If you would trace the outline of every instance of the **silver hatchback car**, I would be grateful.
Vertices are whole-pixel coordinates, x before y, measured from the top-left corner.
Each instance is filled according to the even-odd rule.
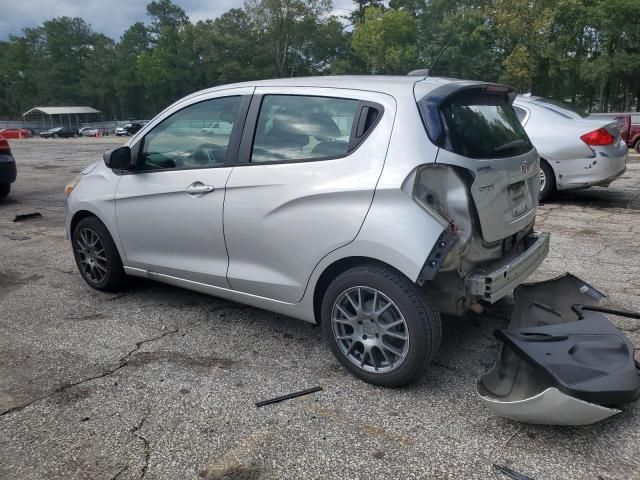
[[[103,291],[122,288],[126,275],[145,277],[321,324],[333,353],[346,368],[364,381],[394,387],[420,378],[437,350],[441,339],[441,313],[460,315],[479,302],[496,302],[528,278],[548,254],[549,236],[533,233],[539,187],[539,158],[511,107],[516,93],[508,87],[485,83],[411,76],[407,77],[328,77],[283,79],[222,86],[192,94],[166,109],[121,147],[104,154],[104,161],[91,165],[67,186],[68,204],[67,229],[79,271],[90,286]],[[221,121],[232,127],[212,133],[204,129]]]

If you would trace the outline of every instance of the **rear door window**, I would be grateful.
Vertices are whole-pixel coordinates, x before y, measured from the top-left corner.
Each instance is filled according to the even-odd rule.
[[[516,114],[504,97],[495,95],[472,93],[462,93],[445,102],[441,107],[440,111],[445,131],[445,149],[466,157],[475,158],[499,158],[520,155],[529,151],[533,148]]]
[[[636,113],[638,114],[631,114],[631,123],[635,125],[640,125],[640,113]]]
[[[586,118],[588,115],[584,112],[568,105],[564,103],[553,100],[546,98],[535,98],[534,101],[538,104],[563,116],[567,118]]]
[[[348,154],[352,129],[359,107],[359,100],[337,98],[287,95],[266,95],[263,99],[258,118],[251,157],[251,162],[270,162],[315,160],[342,157]]]

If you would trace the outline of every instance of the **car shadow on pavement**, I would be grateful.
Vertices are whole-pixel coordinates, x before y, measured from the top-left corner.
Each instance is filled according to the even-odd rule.
[[[542,205],[547,206],[555,204],[568,205],[598,209],[621,209],[640,210],[640,191],[636,190],[626,190],[610,188],[600,188],[594,187],[589,189],[561,192],[557,192]]]

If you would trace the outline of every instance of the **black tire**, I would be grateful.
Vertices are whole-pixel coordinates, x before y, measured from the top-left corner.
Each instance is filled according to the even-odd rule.
[[[634,149],[635,147],[636,152],[640,154],[640,141],[639,139],[636,143]]]
[[[541,183],[540,196],[540,200],[545,200],[549,198],[556,190],[555,174],[549,165],[545,160],[541,159],[540,162],[540,168],[544,173],[546,180],[544,186]]]
[[[121,259],[112,238],[104,224],[97,217],[85,217],[78,222],[72,234],[72,246],[77,267],[83,278],[89,286],[95,289],[103,291],[117,291],[123,289],[126,285],[126,275],[124,271]],[[91,232],[96,235],[103,248],[100,256],[107,259],[102,263],[103,268],[98,271],[98,267],[93,268],[82,261],[88,261],[88,257],[81,252],[81,245],[86,238]],[[87,255],[99,251],[95,248],[93,252],[87,252]],[[98,272],[95,276],[93,272]]]
[[[0,183],[0,199],[3,199],[9,195],[11,188],[11,184],[9,183]]]
[[[423,376],[440,345],[442,333],[440,316],[436,308],[420,288],[401,273],[388,267],[374,264],[369,264],[352,268],[337,276],[329,286],[322,300],[321,313],[321,322],[325,337],[334,355],[345,368],[358,378],[372,384],[390,387],[398,387],[414,382]],[[406,355],[400,363],[388,363],[393,370],[382,372],[377,371],[380,364],[371,357],[361,354],[359,358],[373,360],[368,370],[353,362],[359,352],[357,346],[350,357],[346,356],[355,344],[363,345],[363,341],[367,339],[366,335],[349,343],[340,345],[336,335],[332,316],[336,302],[344,298],[344,293],[359,287],[378,291],[377,295],[381,294],[391,300],[404,319],[403,331],[408,339]],[[353,335],[361,335],[354,330]],[[370,335],[370,340],[378,341]],[[346,345],[351,345],[345,353]],[[377,310],[374,303],[372,310]],[[380,352],[380,347],[374,347]]]

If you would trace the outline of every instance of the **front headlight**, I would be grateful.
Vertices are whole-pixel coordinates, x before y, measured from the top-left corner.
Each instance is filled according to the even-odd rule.
[[[81,180],[83,176],[84,175],[76,175],[72,180],[72,181],[67,184],[64,191],[66,197],[68,197],[74,189],[76,186]]]

